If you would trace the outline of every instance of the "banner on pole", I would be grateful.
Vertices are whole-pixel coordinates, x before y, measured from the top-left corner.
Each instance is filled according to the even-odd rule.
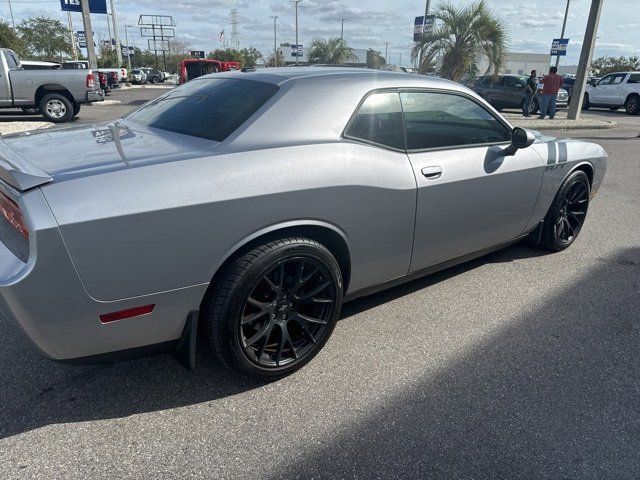
[[[414,24],[413,42],[419,42],[423,34],[430,34],[433,30],[435,23],[435,15],[427,15],[426,17],[422,16],[415,17]]]
[[[106,0],[89,0],[89,7],[90,13],[101,14],[107,14],[107,9]],[[82,12],[81,4],[80,0],[60,0],[61,6],[62,11],[78,12]]]

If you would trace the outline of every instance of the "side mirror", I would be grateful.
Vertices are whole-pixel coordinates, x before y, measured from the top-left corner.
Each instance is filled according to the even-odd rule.
[[[531,130],[525,129],[519,127],[515,127],[512,132],[512,136],[511,143],[504,151],[504,156],[511,156],[515,155],[518,150],[531,146],[535,141],[535,135]]]

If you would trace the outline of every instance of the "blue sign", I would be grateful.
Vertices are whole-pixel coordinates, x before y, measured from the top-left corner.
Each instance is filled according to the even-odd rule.
[[[554,39],[552,43],[550,54],[552,56],[566,56],[567,47],[570,39]]]
[[[103,14],[107,14],[107,9],[106,0],[88,0],[90,13]],[[61,6],[62,11],[81,12],[81,4],[80,0],[60,0]]]

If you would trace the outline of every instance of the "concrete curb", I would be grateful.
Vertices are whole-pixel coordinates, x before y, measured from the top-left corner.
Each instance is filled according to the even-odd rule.
[[[104,100],[100,102],[96,102],[89,104],[92,106],[104,106],[121,105],[123,101],[119,100]]]

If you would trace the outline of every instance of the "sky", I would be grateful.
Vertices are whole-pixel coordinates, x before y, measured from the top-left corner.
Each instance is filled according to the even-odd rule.
[[[121,43],[124,43],[124,25],[129,24],[130,43],[140,47],[147,42],[141,38],[137,22],[140,14],[172,15],[176,24],[176,35],[194,50],[210,51],[222,46],[217,34],[224,28],[226,39],[230,40],[230,12],[234,7],[238,12],[240,47],[254,46],[268,57],[273,48],[273,16],[277,16],[277,43],[295,43],[295,9],[290,0],[114,0],[120,28]],[[298,5],[299,41],[306,46],[315,38],[327,38],[340,35],[341,19],[344,18],[344,38],[352,48],[375,48],[383,53],[388,42],[388,63],[408,65],[411,46],[414,17],[424,13],[425,0],[304,0]],[[487,0],[490,9],[504,21],[510,36],[510,51],[519,52],[547,53],[553,38],[559,38],[567,0]],[[640,0],[608,0],[604,2],[596,46],[595,57],[606,55],[640,55]],[[561,59],[561,65],[575,65],[578,60],[591,0],[571,0],[565,36],[570,39],[567,56]],[[44,15],[59,19],[67,24],[67,14],[60,11],[60,0],[11,0],[16,24],[27,17]],[[93,28],[98,38],[107,39],[107,16],[95,14],[92,18]],[[10,23],[9,0],[0,0],[0,16]],[[72,13],[74,30],[83,30],[80,13]],[[473,0],[450,0],[453,5],[470,5]],[[433,0],[431,9],[437,8],[439,0]]]

